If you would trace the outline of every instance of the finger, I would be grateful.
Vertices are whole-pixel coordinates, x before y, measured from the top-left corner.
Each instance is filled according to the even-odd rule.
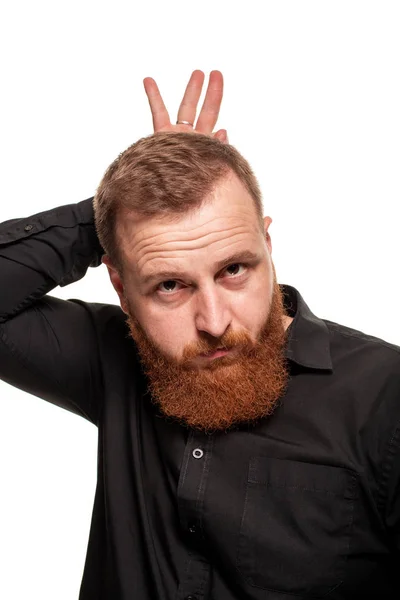
[[[152,115],[154,130],[156,132],[165,127],[170,125],[170,118],[157,85],[154,79],[148,77],[143,80],[145,90],[149,103]]]
[[[213,137],[218,139],[219,140],[224,143],[229,143],[227,132],[225,129],[220,129],[222,130],[219,130],[213,134]]]
[[[205,74],[199,70],[194,70],[188,83],[181,103],[178,112],[178,121],[187,121],[193,124],[196,117],[197,107],[204,82]]]
[[[221,72],[217,71],[211,71],[209,82],[203,105],[198,119],[196,125],[196,131],[207,134],[211,134],[218,118],[223,94],[223,77]]]

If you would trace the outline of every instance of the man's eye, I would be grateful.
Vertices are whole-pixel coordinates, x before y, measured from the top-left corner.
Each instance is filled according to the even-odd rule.
[[[166,280],[168,281],[161,282],[158,287],[157,289],[162,292],[171,292],[175,291],[174,285],[175,287],[177,283],[177,282],[173,280]],[[162,287],[162,286],[165,286],[163,290]],[[172,290],[171,288],[172,286]]]
[[[227,271],[230,270],[234,271],[229,273],[234,276],[240,275],[243,274],[239,272],[239,273],[237,272],[241,267],[244,268],[247,266],[241,263],[235,263],[230,265],[226,268]]]

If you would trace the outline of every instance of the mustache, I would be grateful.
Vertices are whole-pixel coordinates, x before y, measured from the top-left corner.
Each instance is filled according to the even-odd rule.
[[[256,343],[252,340],[248,333],[243,331],[241,332],[228,332],[221,338],[213,341],[201,340],[186,346],[182,355],[182,362],[185,363],[203,354],[213,353],[217,350],[226,350],[239,349],[246,354],[254,348]]]

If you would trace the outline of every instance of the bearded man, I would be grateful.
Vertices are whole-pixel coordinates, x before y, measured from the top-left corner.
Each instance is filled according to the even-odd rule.
[[[0,230],[0,267],[4,282],[0,305],[0,369],[3,380],[89,419],[99,428],[98,484],[80,599],[202,600],[328,598],[339,600],[370,597],[393,599],[400,591],[396,567],[400,556],[400,362],[399,347],[313,315],[296,288],[278,283],[273,263],[269,216],[264,218],[260,188],[251,167],[220,130],[213,134],[222,96],[222,75],[213,71],[197,127],[193,127],[204,76],[197,70],[191,77],[178,113],[178,125],[172,125],[154,80],[144,80],[156,133],[133,144],[112,163],[101,181],[94,199],[3,224]],[[103,261],[122,307],[59,300],[46,294],[57,285],[69,284]]]

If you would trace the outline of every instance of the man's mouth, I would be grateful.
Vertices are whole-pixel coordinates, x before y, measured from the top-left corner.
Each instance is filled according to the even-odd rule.
[[[217,348],[217,349],[210,352],[201,354],[202,357],[211,359],[226,355],[229,351],[229,350],[222,348]]]

